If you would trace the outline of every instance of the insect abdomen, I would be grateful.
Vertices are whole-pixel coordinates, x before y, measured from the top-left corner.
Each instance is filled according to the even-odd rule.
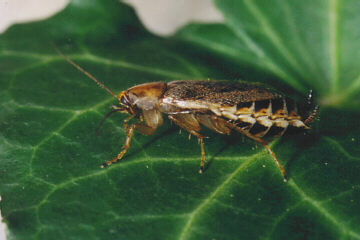
[[[230,119],[239,127],[257,137],[272,136],[280,136],[290,129],[297,130],[310,129],[304,122],[305,118],[300,115],[298,111],[297,104],[293,100],[286,98],[275,98],[277,99],[272,99],[257,101],[242,103],[238,104],[235,111]],[[222,111],[222,116],[229,119],[229,113],[225,111]]]

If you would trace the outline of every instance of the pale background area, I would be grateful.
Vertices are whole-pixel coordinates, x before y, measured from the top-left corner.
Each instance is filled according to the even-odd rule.
[[[191,21],[204,22],[219,22],[223,21],[221,14],[217,11],[210,0],[144,0],[126,0],[124,1],[134,6],[140,19],[149,30],[159,35],[169,35],[176,31],[176,29]],[[44,19],[53,15],[57,12],[66,7],[69,0],[0,0],[0,33],[4,32],[9,26],[15,23],[22,23]],[[0,240],[6,240],[5,231],[6,226],[0,221]]]
[[[191,21],[204,22],[219,22],[223,21],[221,14],[216,10],[211,0],[181,0],[125,0],[123,1],[135,7],[138,15],[148,29],[153,32],[160,35],[170,35],[179,27]],[[40,20],[51,16],[62,9],[65,8],[69,0],[0,0],[0,33],[7,29],[12,24]]]

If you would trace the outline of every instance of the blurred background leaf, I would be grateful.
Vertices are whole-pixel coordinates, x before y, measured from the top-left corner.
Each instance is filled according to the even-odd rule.
[[[271,1],[216,1],[226,20],[226,24],[188,25],[172,38],[161,38],[148,33],[139,22],[132,9],[115,0],[97,1],[75,0],[59,14],[45,21],[14,26],[0,36],[0,175],[1,213],[8,227],[8,239],[271,239],[360,239],[360,208],[358,201],[360,194],[360,160],[358,112],[359,81],[358,54],[358,1]],[[58,56],[50,44],[55,43],[62,51],[116,92],[137,84],[154,81],[168,81],[176,79],[218,79],[260,81],[273,85],[291,94],[303,96],[311,89],[315,91],[323,110],[318,126],[311,135],[287,137],[272,142],[273,149],[291,177],[289,183],[283,183],[281,175],[270,157],[263,149],[236,135],[228,137],[207,132],[206,148],[208,170],[202,175],[197,174],[200,158],[200,150],[195,139],[187,141],[187,134],[178,135],[177,129],[167,123],[152,136],[135,135],[131,148],[123,161],[106,169],[99,169],[100,164],[117,154],[124,140],[123,115],[117,114],[106,121],[98,137],[93,132],[103,116],[116,101],[89,79]]]
[[[269,1],[259,0],[255,1],[249,0],[240,1],[234,0],[215,0],[216,6],[223,12],[226,24],[193,24],[183,29],[179,34],[184,38],[224,56],[241,65],[247,65],[270,73],[293,88],[305,93],[309,89],[313,89],[319,96],[319,101],[324,105],[329,105],[338,107],[355,108],[360,108],[360,53],[358,42],[360,35],[358,26],[360,19],[358,12],[360,8],[360,2],[355,0],[345,2],[333,0],[307,1],[289,1],[279,0]]]

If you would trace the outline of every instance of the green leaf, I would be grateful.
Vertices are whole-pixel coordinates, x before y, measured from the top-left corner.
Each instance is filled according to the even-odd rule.
[[[283,183],[281,175],[269,154],[249,140],[242,141],[240,136],[220,136],[208,131],[205,145],[208,169],[203,175],[198,174],[200,159],[200,148],[194,139],[187,141],[187,134],[178,134],[177,129],[167,122],[152,136],[135,135],[130,149],[122,162],[100,170],[99,165],[117,155],[125,138],[122,122],[127,116],[115,114],[105,121],[98,136],[94,134],[98,123],[116,101],[102,89],[59,56],[52,47],[51,41],[68,56],[116,92],[144,82],[207,78],[232,80],[241,77],[251,81],[261,81],[303,91],[312,86],[323,100],[329,98],[332,91],[345,97],[332,105],[346,107],[345,103],[354,102],[357,89],[352,95],[340,90],[357,82],[352,80],[359,70],[356,60],[345,69],[346,57],[357,58],[355,40],[357,32],[356,17],[348,12],[356,10],[355,0],[342,3],[329,1],[332,12],[327,12],[329,6],[324,1],[273,1],[270,9],[265,1],[220,1],[216,4],[222,9],[227,20],[227,25],[192,25],[182,30],[177,36],[170,38],[159,38],[147,32],[138,21],[132,9],[114,0],[78,0],[73,2],[62,12],[46,21],[14,26],[0,36],[0,175],[1,214],[8,227],[8,239],[275,239],[360,239],[360,184],[359,111],[322,108],[321,118],[312,134],[284,137],[271,143],[272,149],[285,167],[290,179],[288,183]],[[328,23],[324,18],[337,9],[335,17],[337,29],[335,38],[338,61],[332,62],[325,54],[330,54],[329,45],[333,40],[326,37],[327,29],[315,31]],[[298,28],[290,28],[283,7],[277,4],[285,4]],[[264,23],[267,29],[273,38],[260,33]],[[299,38],[284,37],[294,29]],[[258,47],[264,54],[263,58],[255,54]],[[322,41],[316,41],[320,34]]]
[[[360,7],[360,2],[355,0],[345,1],[335,0],[303,1],[297,0],[293,1],[277,0],[272,1],[260,0],[215,0],[216,5],[223,13],[227,24],[204,25],[194,24],[182,30],[179,35],[191,42],[201,45],[240,64],[247,64],[250,68],[261,69],[270,73],[275,77],[296,89],[305,93],[311,88],[315,91],[323,105],[352,108],[360,108],[360,53],[358,40],[360,36],[359,26],[360,22],[358,11]]]

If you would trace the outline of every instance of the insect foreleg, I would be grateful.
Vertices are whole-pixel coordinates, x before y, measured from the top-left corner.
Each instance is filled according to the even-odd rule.
[[[156,129],[145,125],[141,123],[136,123],[129,125],[128,126],[127,121],[124,121],[124,125],[126,128],[126,138],[125,143],[123,147],[123,150],[114,158],[113,159],[106,162],[101,165],[101,168],[103,168],[112,164],[120,160],[125,154],[130,147],[131,140],[133,135],[134,131],[135,130],[139,132],[144,135],[150,135],[154,133]]]
[[[131,141],[135,127],[135,124],[130,125],[130,126],[126,123],[124,123],[124,124],[126,128],[126,138],[125,143],[123,147],[123,150],[114,158],[113,159],[106,162],[101,165],[101,168],[103,168],[112,164],[120,160],[124,155],[129,148],[130,146]]]

